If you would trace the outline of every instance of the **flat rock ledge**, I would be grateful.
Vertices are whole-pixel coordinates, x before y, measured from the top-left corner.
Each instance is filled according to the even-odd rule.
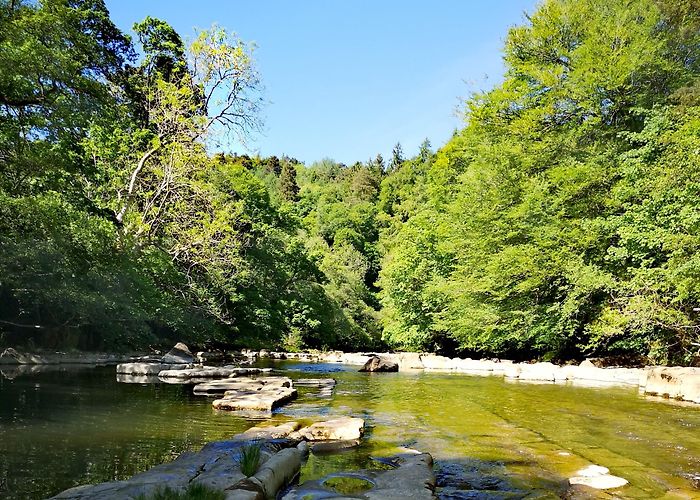
[[[347,353],[341,351],[294,353],[243,350],[240,354],[252,360],[262,357],[282,360],[286,359],[312,362],[335,363],[363,366],[369,362],[371,366],[377,363],[376,358],[388,363],[397,363],[399,371],[418,370],[448,372],[484,376],[500,376],[512,381],[544,383],[568,383],[575,385],[594,387],[623,386],[638,387],[641,393],[700,404],[700,368],[674,367],[651,367],[638,368],[616,367],[600,367],[588,359],[577,365],[557,365],[549,362],[533,363],[516,363],[510,360],[490,359],[451,358],[434,354],[402,352],[394,353],[377,353],[369,352]]]
[[[276,498],[279,492],[298,476],[302,463],[309,451],[308,442],[291,437],[304,430],[299,422],[288,422],[275,426],[251,428],[227,441],[214,442],[207,445],[198,453],[185,452],[172,462],[156,466],[127,480],[74,487],[56,495],[54,499],[87,499],[104,500],[118,498],[128,500],[155,494],[165,485],[175,490],[184,491],[190,484],[199,483],[214,489],[224,490],[227,500],[259,500]],[[261,447],[261,463],[254,476],[246,477],[240,470],[239,463],[242,447],[257,442]],[[338,430],[347,419],[335,419],[317,423]],[[355,424],[353,418],[352,429],[359,440],[362,431]],[[376,498],[400,498],[396,497],[371,497]],[[420,497],[400,497],[405,498],[424,498]]]

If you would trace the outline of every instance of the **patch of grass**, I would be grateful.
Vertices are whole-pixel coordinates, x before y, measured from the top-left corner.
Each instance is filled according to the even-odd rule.
[[[222,491],[213,489],[201,484],[193,483],[184,492],[173,489],[169,487],[165,487],[150,495],[140,495],[136,500],[225,500],[226,494]]]
[[[252,443],[241,447],[238,462],[242,473],[248,477],[253,476],[257,471],[260,465],[261,453],[261,444],[256,442]]]

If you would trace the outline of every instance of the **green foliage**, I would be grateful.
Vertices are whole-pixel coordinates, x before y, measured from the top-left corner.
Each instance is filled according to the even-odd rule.
[[[398,143],[387,166],[382,157],[348,166],[326,159],[307,167],[292,158],[209,155],[223,133],[244,139],[259,127],[260,83],[250,46],[219,27],[201,31],[189,45],[166,22],[149,17],[134,27],[143,57],[136,63],[132,42],[112,24],[102,0],[0,2],[0,342],[91,348],[128,348],[181,339],[195,342],[273,347],[367,349],[387,347],[551,359],[622,353],[644,355],[656,362],[697,363],[700,355],[700,189],[697,178],[700,143],[700,12],[694,0],[545,0],[522,26],[511,29],[504,48],[507,73],[503,84],[469,99],[465,106],[466,127],[435,153],[426,139],[415,157],[407,158]]]
[[[261,443],[252,442],[254,443],[242,446],[237,460],[241,471],[245,476],[250,477],[254,475],[259,470],[261,455]]]
[[[402,167],[384,181],[379,203],[387,221],[381,239],[385,251],[380,279],[384,336],[392,345],[416,349],[456,349],[486,355],[569,358],[585,354],[637,353],[657,362],[697,363],[698,347],[696,268],[698,238],[697,211],[700,201],[693,176],[697,169],[697,140],[698,14],[687,4],[657,1],[615,2],[552,0],[543,3],[525,25],[512,29],[506,42],[507,79],[491,92],[476,96],[467,103],[468,126],[443,147],[426,169]]]

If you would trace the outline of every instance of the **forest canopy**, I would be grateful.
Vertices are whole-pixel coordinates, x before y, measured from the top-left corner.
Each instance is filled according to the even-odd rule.
[[[397,143],[388,162],[380,156],[346,166],[325,158],[307,166],[291,157],[231,155],[218,145],[247,139],[260,128],[264,98],[253,47],[219,26],[198,32],[188,44],[166,21],[148,17],[134,26],[134,40],[115,27],[102,0],[0,1],[0,344],[91,349],[138,349],[183,340],[204,346],[261,346],[284,349],[423,350],[479,356],[563,360],[612,355],[641,356],[655,363],[698,364],[700,355],[700,5],[696,0],[547,0],[508,33],[503,50],[506,72],[502,83],[464,102],[465,126],[435,152],[428,140],[409,158]]]

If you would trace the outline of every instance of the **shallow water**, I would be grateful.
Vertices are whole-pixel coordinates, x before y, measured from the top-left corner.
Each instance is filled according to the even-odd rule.
[[[356,373],[356,367],[278,362],[275,366],[289,371],[290,378],[330,376],[339,381],[332,399],[317,398],[314,388],[301,388],[299,399],[276,412],[272,420],[311,419],[319,415],[355,415],[367,419],[368,437],[359,448],[330,455],[311,455],[302,472],[302,481],[319,478],[329,473],[378,466],[372,457],[389,456],[409,448],[429,452],[435,457],[442,498],[555,498],[566,493],[566,479],[588,464],[600,464],[630,481],[629,485],[611,492],[618,498],[700,498],[696,485],[700,476],[700,407],[646,399],[633,388],[588,388],[547,384],[506,383],[502,378],[419,372],[378,374]],[[209,441],[223,439],[260,422],[212,409],[209,398],[192,396],[189,386],[161,384],[117,384],[113,367],[19,375],[12,380],[0,377],[0,498],[43,498],[78,484],[123,479],[188,450],[196,450]]]

